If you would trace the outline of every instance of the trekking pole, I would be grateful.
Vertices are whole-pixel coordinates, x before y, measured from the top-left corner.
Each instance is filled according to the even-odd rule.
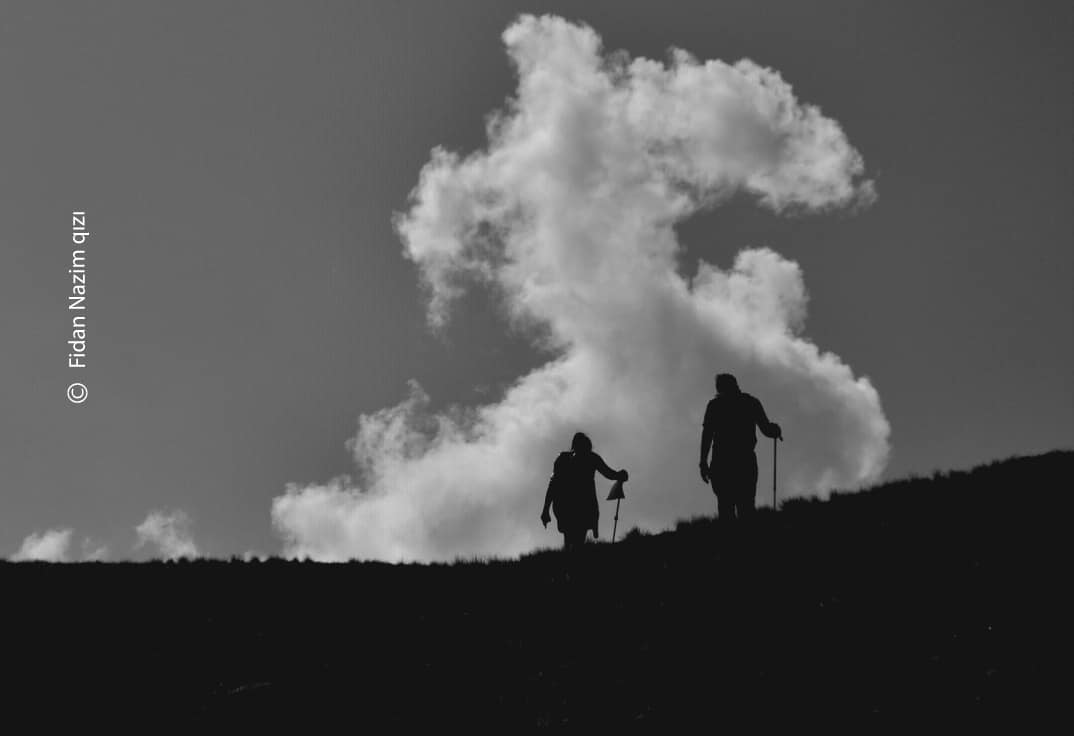
[[[778,442],[776,437],[773,437],[773,511],[777,510],[777,452]]]
[[[614,545],[621,500],[626,497],[623,491],[623,481],[619,480],[614,483],[606,500],[616,500],[616,509],[613,526],[613,533],[612,542]]]

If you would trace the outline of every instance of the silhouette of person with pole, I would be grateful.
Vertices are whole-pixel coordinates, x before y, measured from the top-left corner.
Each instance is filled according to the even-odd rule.
[[[755,451],[757,427],[766,437],[782,440],[782,432],[779,425],[769,420],[759,400],[750,394],[741,391],[734,376],[728,373],[716,374],[715,380],[717,395],[708,402],[704,416],[701,442],[700,474],[704,483],[711,483],[717,499],[718,515],[722,522],[748,518],[754,511],[758,468]],[[709,460],[710,446],[712,450],[711,464]]]
[[[599,507],[594,482],[594,473],[598,471],[607,479],[625,481],[629,479],[626,469],[617,471],[611,469],[599,455],[593,451],[591,439],[581,431],[574,435],[570,451],[561,452],[556,459],[545,497],[541,520],[545,528],[551,520],[550,509],[555,513],[558,531],[564,535],[564,549],[571,550],[577,549],[584,545],[587,532],[592,530],[594,539],[598,538]]]

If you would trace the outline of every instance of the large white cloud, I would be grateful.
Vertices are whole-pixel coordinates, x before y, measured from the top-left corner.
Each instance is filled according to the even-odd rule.
[[[713,508],[712,495],[696,476],[700,422],[716,371],[732,372],[784,427],[780,480],[784,495],[825,494],[834,487],[857,487],[878,477],[887,459],[889,429],[876,390],[831,352],[823,352],[802,335],[808,297],[799,265],[769,249],[744,249],[728,271],[702,261],[688,277],[673,225],[739,191],[774,210],[814,211],[867,205],[876,196],[871,182],[863,179],[863,162],[836,122],[798,100],[777,72],[745,60],[730,65],[674,51],[668,64],[603,54],[594,30],[553,17],[524,16],[502,36],[518,73],[518,90],[506,107],[489,118],[487,148],[464,157],[438,148],[422,171],[408,212],[395,218],[406,255],[417,265],[429,295],[429,321],[436,327],[447,323],[453,298],[477,283],[500,292],[513,319],[529,325],[557,357],[518,379],[499,402],[444,414],[430,414],[422,387],[412,382],[409,397],[396,406],[360,417],[358,435],[349,442],[357,473],[320,484],[292,484],[273,502],[272,514],[288,554],[318,558],[447,559],[462,555],[512,555],[559,540],[536,521],[553,457],[581,428],[610,465],[631,470],[624,512],[631,525],[653,530]]]

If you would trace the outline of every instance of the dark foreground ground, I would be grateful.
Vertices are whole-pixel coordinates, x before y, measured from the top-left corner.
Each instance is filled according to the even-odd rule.
[[[3,598],[3,712],[26,711],[45,732],[58,722],[138,721],[149,732],[192,721],[206,729],[297,726],[300,734],[331,721],[346,731],[493,729],[503,733],[568,726],[600,733],[632,725],[669,732],[726,730],[732,724],[906,726],[929,732],[941,724],[1027,726],[1040,715],[1037,701],[1051,645],[1043,627],[1048,587],[1067,585],[1041,529],[1074,474],[1074,452],[1056,452],[926,479],[900,481],[867,493],[834,497],[828,502],[792,502],[732,535],[701,519],[660,535],[633,535],[615,544],[592,545],[573,560],[549,551],[512,562],[424,565],[205,562],[59,565],[0,563]]]

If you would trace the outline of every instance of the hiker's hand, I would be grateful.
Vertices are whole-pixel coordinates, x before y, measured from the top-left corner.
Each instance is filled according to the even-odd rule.
[[[548,524],[551,520],[551,517],[547,509],[543,510],[540,518],[545,528]]]
[[[626,482],[629,477],[628,472],[624,469],[619,472],[619,480],[622,482]]]
[[[702,480],[705,484],[709,484],[709,468],[705,462],[700,462],[700,475]]]
[[[774,432],[774,437],[782,442],[783,439],[781,427],[777,423],[772,423],[772,427]]]

